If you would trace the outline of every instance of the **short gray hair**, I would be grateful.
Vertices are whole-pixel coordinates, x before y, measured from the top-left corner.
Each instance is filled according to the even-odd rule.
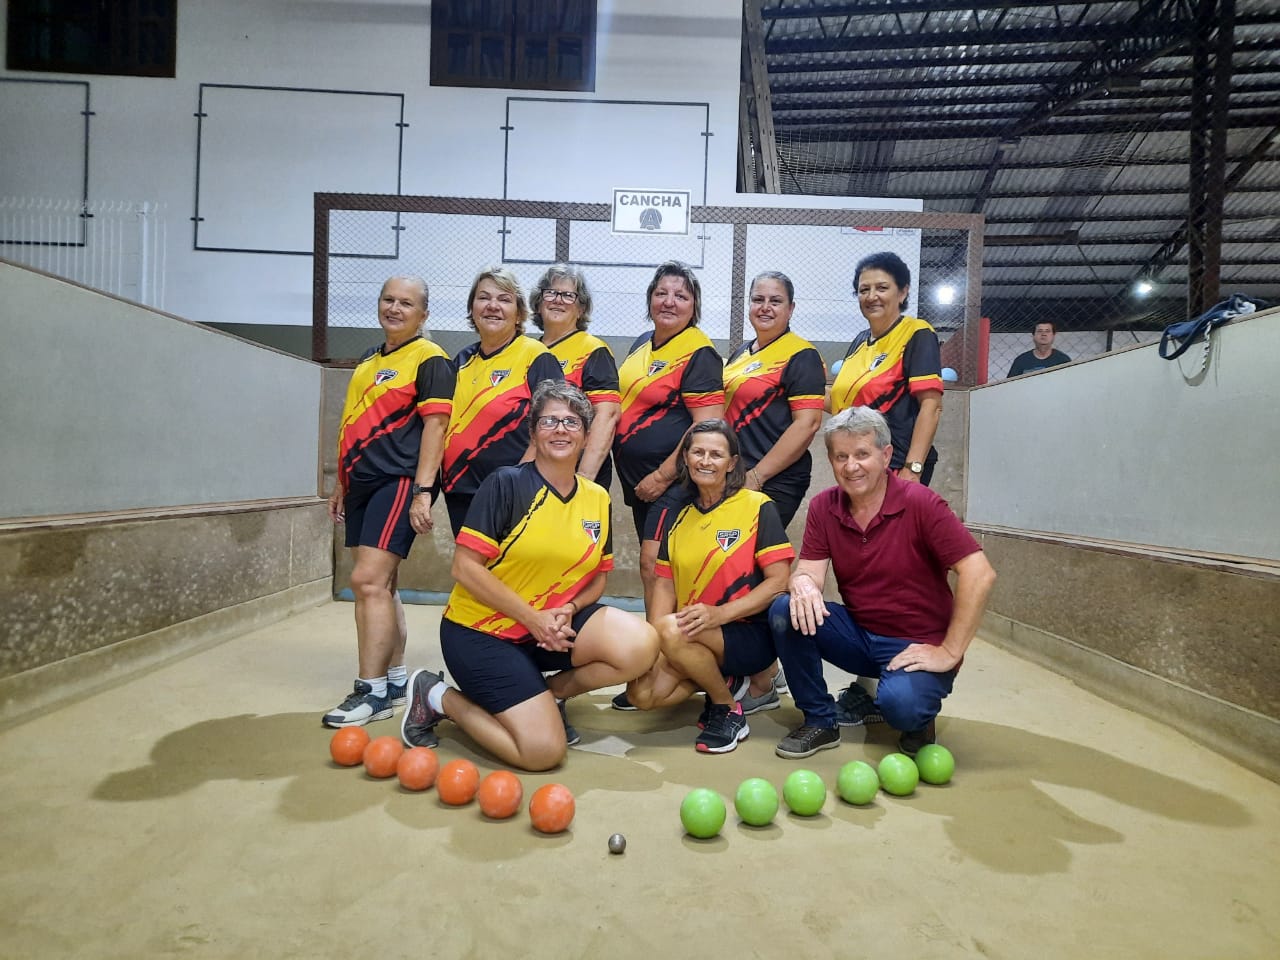
[[[550,402],[557,401],[564,403],[583,421],[584,431],[590,427],[594,413],[591,402],[581,390],[569,382],[545,379],[537,384],[532,395],[530,407],[530,422],[531,426],[541,416],[544,409]]]
[[[577,330],[585,330],[590,322],[593,302],[584,272],[574,264],[558,263],[548,269],[534,286],[529,295],[530,317],[539,330],[545,330],[543,319],[541,315],[542,297],[545,290],[552,289],[555,280],[568,280],[572,282],[578,298],[579,315],[576,324]]]
[[[402,281],[413,285],[419,288],[421,292],[421,306],[424,311],[429,310],[429,289],[426,280],[419,275],[397,275],[386,278],[379,294],[379,301],[385,292],[388,284],[394,281]]]
[[[838,432],[859,436],[872,434],[878,447],[882,448],[891,444],[891,435],[887,422],[882,414],[868,406],[855,406],[844,410],[830,418],[824,428],[824,439],[829,454],[832,448],[833,435]]]

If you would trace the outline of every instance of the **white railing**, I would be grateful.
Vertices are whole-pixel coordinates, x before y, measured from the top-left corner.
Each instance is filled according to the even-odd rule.
[[[166,241],[166,226],[161,205],[145,201],[97,201],[84,207],[78,199],[0,197],[0,257],[159,309],[164,309]]]

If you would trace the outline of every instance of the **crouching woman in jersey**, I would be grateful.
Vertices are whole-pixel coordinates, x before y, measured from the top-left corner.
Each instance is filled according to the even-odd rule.
[[[657,657],[658,641],[654,629],[638,616],[599,603],[612,562],[610,499],[604,488],[575,473],[593,413],[589,399],[573,385],[546,380],[539,383],[530,402],[534,460],[499,469],[480,485],[459,534],[451,573],[456,582],[441,620],[440,637],[445,664],[458,687],[449,686],[438,673],[418,669],[409,680],[409,704],[401,724],[406,744],[435,746],[437,720],[447,716],[478,744],[508,765],[532,771],[551,769],[564,759],[567,744],[577,740],[564,712],[564,701],[581,693],[629,681],[649,670]]]
[[[694,490],[693,499],[665,529],[659,548],[653,617],[661,642],[661,655],[651,670],[627,686],[629,702],[641,710],[680,704],[699,688],[707,695],[695,748],[702,753],[729,753],[750,733],[740,699],[747,690],[745,679],[773,664],[776,656],[766,614],[771,600],[785,590],[794,554],[774,504],[765,493],[744,488],[745,474],[735,433],[723,419],[695,422],[681,442],[677,467],[679,481]]]

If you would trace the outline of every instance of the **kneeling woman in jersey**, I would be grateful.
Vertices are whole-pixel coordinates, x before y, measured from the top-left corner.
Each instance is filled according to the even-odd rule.
[[[683,508],[664,533],[658,555],[655,619],[662,651],[652,670],[627,686],[628,700],[640,710],[679,704],[700,688],[706,692],[707,703],[700,723],[703,728],[694,745],[703,753],[731,752],[750,732],[741,703],[736,700],[745,690],[745,682],[724,679],[726,673],[742,680],[774,663],[775,652],[765,614],[773,598],[785,591],[794,553],[773,502],[762,493],[744,488],[745,475],[735,434],[723,419],[694,423],[680,445],[679,479],[695,491],[693,501]]]
[[[564,382],[542,381],[530,402],[534,460],[499,469],[479,487],[459,534],[451,573],[456,582],[442,617],[440,632],[443,657],[458,688],[449,687],[438,674],[419,669],[409,680],[409,704],[402,723],[402,738],[410,745],[435,745],[435,723],[445,715],[505,764],[533,771],[551,769],[564,759],[567,744],[577,739],[564,714],[563,701],[580,693],[630,681],[652,667],[659,647],[655,630],[639,617],[598,603],[612,564],[610,498],[602,486],[575,474],[593,411],[583,392]]]

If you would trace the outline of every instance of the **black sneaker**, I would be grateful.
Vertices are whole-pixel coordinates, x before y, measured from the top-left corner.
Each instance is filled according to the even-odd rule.
[[[611,701],[611,707],[616,710],[623,711],[635,711],[639,709],[629,701],[625,690],[614,696]]]
[[[353,691],[341,704],[322,716],[322,725],[331,728],[341,728],[351,726],[362,726],[370,722],[389,718],[394,714],[389,698],[375,696],[369,683],[356,679]]]
[[[741,741],[749,736],[750,730],[740,705],[736,703],[732,706],[720,704],[709,704],[706,726],[695,741],[696,750],[703,753],[721,754],[733,751]]]
[[[884,719],[871,694],[854,681],[841,693],[836,703],[836,715],[838,725],[844,727],[854,727],[884,722]]]
[[[726,685],[729,689],[731,695],[736,702],[745,702],[749,691],[750,683],[750,677],[745,675],[740,678],[732,676],[724,677]],[[710,710],[713,704],[709,697],[704,692],[704,707],[700,714],[697,724],[699,730],[705,729],[708,719]],[[756,712],[760,709],[771,709],[767,707],[762,708],[758,707],[754,710],[747,710],[744,705],[744,713],[748,714]]]
[[[557,699],[556,703],[563,723],[566,739],[567,746],[573,746],[577,744],[581,741],[580,735],[574,726],[569,721],[567,717],[566,706],[566,701]]]
[[[407,702],[407,683],[403,684],[398,684],[388,681],[387,691],[387,698],[393,706],[404,706]]]
[[[899,750],[906,755],[914,758],[920,749],[927,745],[936,743],[936,732],[935,721],[931,720],[925,728],[916,731],[904,732],[899,739]]]
[[[428,693],[433,687],[444,682],[443,676],[425,669],[415,670],[409,677],[407,685],[408,703],[402,718],[401,731],[403,743],[411,747],[417,746],[434,747],[440,743],[433,727],[445,716],[432,709],[428,699]]]
[[[801,759],[809,757],[821,750],[834,748],[840,745],[840,732],[838,727],[821,727],[805,724],[793,731],[779,742],[774,752],[779,756],[790,759]]]

